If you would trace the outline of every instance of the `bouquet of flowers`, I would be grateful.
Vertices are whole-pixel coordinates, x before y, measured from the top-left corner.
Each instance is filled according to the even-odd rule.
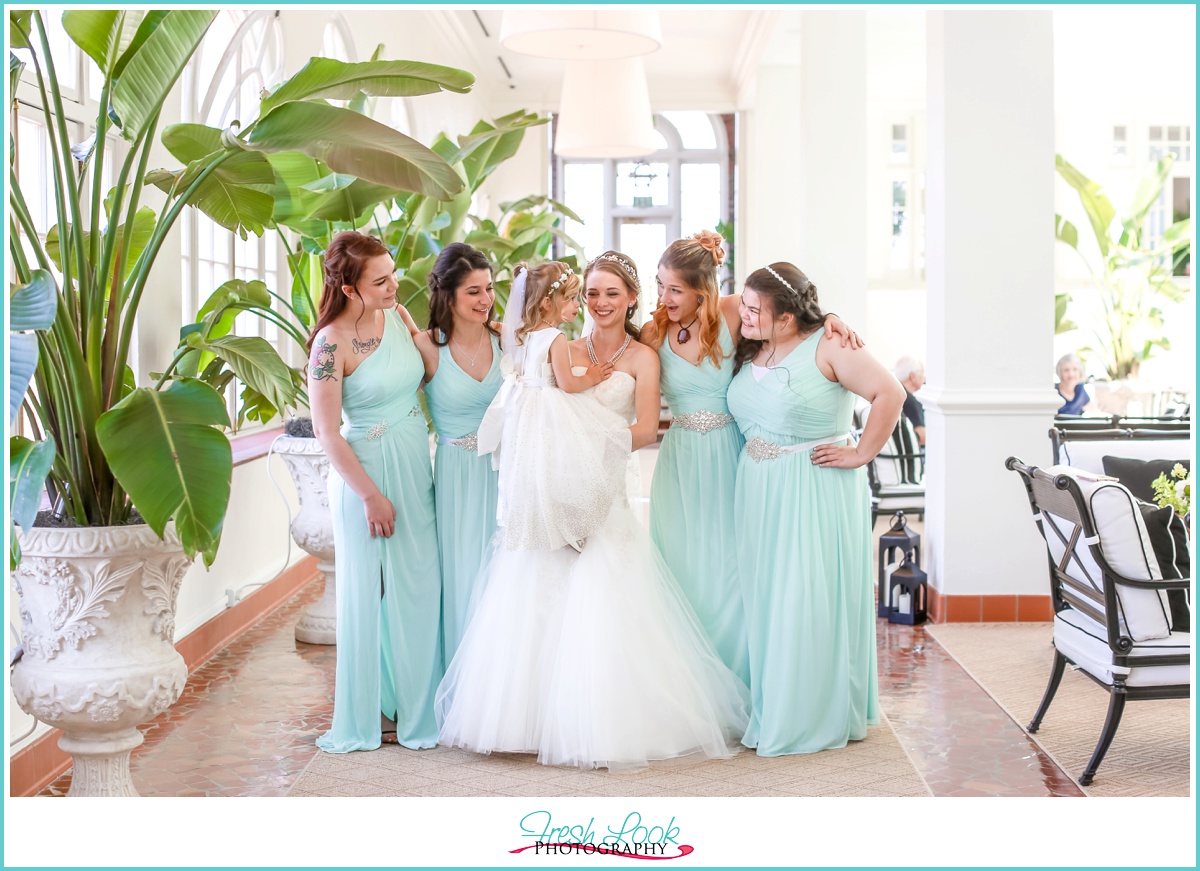
[[[1191,474],[1182,464],[1176,463],[1169,475],[1165,473],[1160,474],[1151,484],[1155,494],[1155,501],[1160,507],[1171,505],[1178,516],[1183,517],[1190,513],[1191,493]]]

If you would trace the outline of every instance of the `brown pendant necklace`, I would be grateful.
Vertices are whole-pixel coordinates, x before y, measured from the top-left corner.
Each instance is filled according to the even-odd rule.
[[[698,319],[698,313],[694,320],[686,326],[682,326],[677,335],[677,342],[682,345],[687,343],[691,339],[691,334],[689,328],[695,324]]]

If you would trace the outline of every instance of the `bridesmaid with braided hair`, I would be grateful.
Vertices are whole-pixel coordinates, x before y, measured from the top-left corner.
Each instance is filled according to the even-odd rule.
[[[741,300],[741,331],[728,394],[728,406],[747,441],[738,462],[733,524],[748,635],[752,716],[742,743],[762,756],[817,752],[866,738],[867,726],[879,723],[872,569],[871,525],[865,465],[881,450],[899,417],[906,393],[894,376],[864,350],[845,347],[823,334],[816,286],[793,264],[779,261],[749,274]],[[872,404],[868,422],[857,445],[849,437],[856,394]]]
[[[734,525],[734,496],[736,469],[744,441],[727,406],[726,393],[733,376],[734,347],[740,336],[739,296],[718,296],[718,270],[724,260],[723,237],[707,230],[672,243],[659,260],[657,278],[660,301],[651,321],[644,326],[639,340],[658,352],[661,369],[661,390],[675,418],[662,443],[651,487],[650,515],[651,535],[725,664],[748,684],[750,679],[745,620],[741,597]],[[856,347],[862,343],[837,316],[828,315],[825,324],[826,336],[841,335],[842,341]]]
[[[435,509],[439,519],[437,533],[442,569],[442,619],[444,662],[450,664],[465,630],[471,595],[497,525],[498,476],[488,456],[478,455],[477,432],[484,413],[501,386],[499,328],[495,321],[495,293],[490,262],[483,253],[464,243],[454,242],[442,249],[427,277],[430,296],[428,328],[414,337],[424,362],[426,403],[437,434],[434,473]]]

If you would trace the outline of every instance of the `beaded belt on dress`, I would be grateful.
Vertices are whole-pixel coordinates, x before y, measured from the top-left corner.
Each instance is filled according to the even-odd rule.
[[[716,413],[706,410],[700,410],[695,412],[678,415],[673,418],[672,426],[678,425],[685,429],[705,434],[712,431],[724,428],[734,421],[734,417],[727,413]]]
[[[439,445],[447,445],[459,447],[470,452],[477,452],[478,448],[478,437],[477,433],[471,433],[459,438],[454,438],[447,436],[438,436],[437,440]]]
[[[366,431],[366,440],[376,440],[382,437],[390,428],[390,421],[385,419],[369,427]],[[416,417],[423,416],[419,405],[414,405],[407,414],[407,417]]]
[[[746,453],[757,463],[767,460],[776,459],[786,454],[803,452],[823,444],[831,444],[849,438],[849,433],[826,437],[803,443],[791,445],[780,445],[757,437],[748,441],[745,446]]]

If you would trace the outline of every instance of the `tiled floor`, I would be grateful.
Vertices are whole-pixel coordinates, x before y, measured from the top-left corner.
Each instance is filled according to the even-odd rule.
[[[132,778],[141,795],[283,795],[313,757],[316,737],[328,728],[332,710],[334,648],[296,643],[292,632],[300,611],[319,596],[321,585],[314,582],[191,675],[181,701],[145,728],[146,742],[131,755]],[[1083,795],[1069,776],[1057,767],[923,629],[878,622],[880,700],[907,753],[936,796],[1012,796]],[[43,791],[42,795],[65,795],[70,783],[69,772]]]

